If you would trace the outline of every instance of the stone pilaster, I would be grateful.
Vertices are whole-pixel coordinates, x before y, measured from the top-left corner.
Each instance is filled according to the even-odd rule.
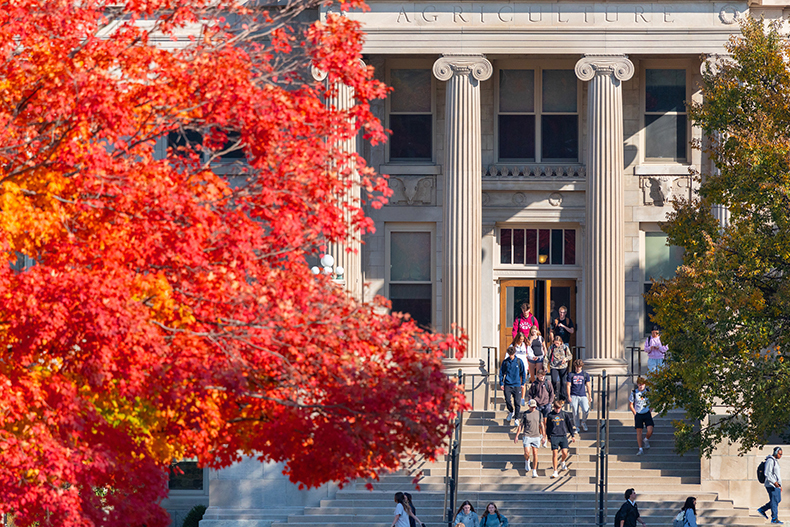
[[[588,240],[585,262],[585,289],[587,321],[585,352],[586,369],[595,371],[605,369],[611,374],[624,372],[626,365],[624,355],[625,281],[624,248],[624,174],[622,82],[633,77],[634,67],[625,55],[586,55],[576,63],[575,71],[579,79],[589,82],[588,93],[588,137],[587,160],[586,229]]]
[[[480,358],[482,243],[482,198],[481,121],[480,83],[492,76],[493,66],[483,55],[445,55],[434,63],[433,72],[437,79],[446,81],[445,136],[443,228],[444,258],[442,272],[443,328],[444,332],[455,332],[453,324],[463,328],[469,336],[466,365],[474,367]]]
[[[358,300],[362,301],[362,273],[361,246],[358,231],[350,229],[346,239],[342,242],[328,244],[327,253],[333,255],[335,268],[342,267],[344,271],[343,279],[345,283],[345,287],[349,294]],[[327,99],[326,104],[341,113],[349,110],[355,105],[353,88],[341,83],[336,83],[334,93]],[[344,194],[339,197],[339,202],[358,207],[360,203],[360,192],[358,176],[354,170],[349,176],[342,176],[346,181],[350,180],[350,185]],[[346,153],[357,153],[357,140],[355,136],[336,142],[336,148]],[[326,74],[314,68],[312,72],[315,79],[321,81],[326,80]],[[350,212],[345,207],[345,221],[349,226],[352,220]]]

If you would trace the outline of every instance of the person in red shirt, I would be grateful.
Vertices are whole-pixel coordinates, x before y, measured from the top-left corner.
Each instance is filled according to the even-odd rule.
[[[514,318],[512,336],[514,340],[519,332],[523,333],[525,336],[530,334],[530,330],[532,326],[538,326],[538,322],[535,316],[531,313],[529,304],[525,302],[521,306],[521,312]]]

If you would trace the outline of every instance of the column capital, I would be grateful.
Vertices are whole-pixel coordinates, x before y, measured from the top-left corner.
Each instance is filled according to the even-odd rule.
[[[490,78],[493,72],[493,67],[483,54],[474,55],[452,54],[445,54],[434,63],[433,68],[433,72],[437,79],[444,81],[449,80],[454,74],[463,75],[472,75],[477,81],[484,81]]]
[[[585,55],[576,63],[575,71],[578,78],[583,81],[589,81],[598,74],[603,75],[614,75],[615,78],[621,81],[626,81],[632,78],[635,70],[632,62],[628,59],[627,55],[621,54],[592,54]]]

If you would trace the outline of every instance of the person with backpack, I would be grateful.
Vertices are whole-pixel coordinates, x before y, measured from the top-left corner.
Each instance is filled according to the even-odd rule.
[[[531,312],[529,303],[525,302],[521,304],[521,311],[515,318],[513,324],[512,336],[514,340],[519,332],[523,333],[525,336],[529,334],[532,326],[538,326],[538,322],[535,316]]]
[[[696,516],[696,497],[688,497],[685,502],[680,512],[673,520],[673,527],[697,527]]]
[[[555,478],[559,477],[558,470],[558,459],[560,451],[562,452],[562,459],[561,470],[567,470],[566,462],[569,456],[569,449],[568,434],[570,434],[570,442],[575,442],[575,433],[573,423],[570,415],[562,410],[563,402],[559,400],[555,400],[553,404],[553,410],[548,416],[546,423],[546,433],[550,439],[552,452],[552,463],[554,471],[550,478]]]
[[[779,463],[778,462],[782,456],[782,449],[778,446],[774,448],[771,456],[766,457],[765,461],[760,464],[763,470],[758,467],[758,480],[762,479],[764,485],[769,497],[769,502],[757,509],[758,513],[762,516],[767,519],[766,511],[770,508],[772,516],[771,521],[772,524],[783,524],[778,517],[778,506],[781,501],[781,496],[782,486]],[[760,474],[763,472],[764,476]]]
[[[552,381],[554,388],[555,396],[560,399],[564,399],[565,397],[563,389],[565,380],[571,363],[574,358],[569,348],[560,335],[555,335],[551,348],[544,361],[543,369],[550,372]]]
[[[537,373],[537,377],[529,387],[528,394],[529,399],[535,400],[537,404],[537,408],[545,420],[551,410],[552,404],[555,399],[555,394],[552,383],[546,377],[545,370],[541,369]]]
[[[615,515],[614,527],[636,527],[636,523],[639,522],[644,527],[646,527],[646,523],[641,519],[636,502],[637,495],[634,489],[630,488],[625,491],[624,495],[626,500]]]
[[[480,527],[508,527],[509,523],[507,518],[499,512],[495,504],[493,502],[488,504],[480,520]]]
[[[527,338],[527,359],[529,371],[530,382],[534,382],[535,380],[538,369],[542,369],[544,360],[546,355],[546,345],[537,326],[532,326],[528,337]]]
[[[454,524],[455,527],[479,527],[479,519],[471,502],[466,499],[461,505],[455,517]]]
[[[636,386],[629,396],[629,407],[635,418],[635,425],[638,448],[637,456],[644,454],[643,446],[646,450],[650,448],[650,444],[649,440],[653,433],[654,427],[654,422],[652,418],[650,407],[647,397],[646,380],[640,376],[636,382]],[[647,432],[643,440],[643,429]]]

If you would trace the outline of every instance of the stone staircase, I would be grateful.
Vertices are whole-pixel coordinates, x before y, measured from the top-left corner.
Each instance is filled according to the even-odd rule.
[[[512,526],[556,526],[595,527],[595,478],[596,456],[594,419],[588,419],[589,431],[571,445],[568,467],[557,479],[551,479],[551,449],[539,449],[538,478],[525,473],[522,443],[514,444],[515,428],[505,422],[506,412],[499,405],[496,411],[473,411],[465,414],[459,474],[458,502],[469,499],[481,515],[488,502],[495,502]],[[735,508],[730,501],[719,500],[716,493],[701,493],[699,458],[695,452],[680,457],[674,453],[671,420],[683,417],[678,413],[657,419],[650,449],[638,457],[632,414],[624,411],[610,412],[609,494],[607,498],[608,516],[605,525],[612,525],[614,514],[622,503],[624,490],[633,486],[638,494],[637,503],[648,527],[669,526],[687,496],[697,496],[698,522],[700,526],[740,526],[763,525],[764,519],[744,509]],[[433,464],[423,463],[410,473],[384,475],[367,490],[365,482],[356,482],[338,491],[334,499],[323,500],[318,507],[306,507],[302,513],[289,516],[285,522],[274,522],[274,526],[328,527],[354,525],[373,527],[390,527],[393,517],[395,491],[412,492],[418,516],[430,527],[446,525],[443,513],[446,463],[443,459]],[[420,471],[418,491],[413,484],[413,476]]]

